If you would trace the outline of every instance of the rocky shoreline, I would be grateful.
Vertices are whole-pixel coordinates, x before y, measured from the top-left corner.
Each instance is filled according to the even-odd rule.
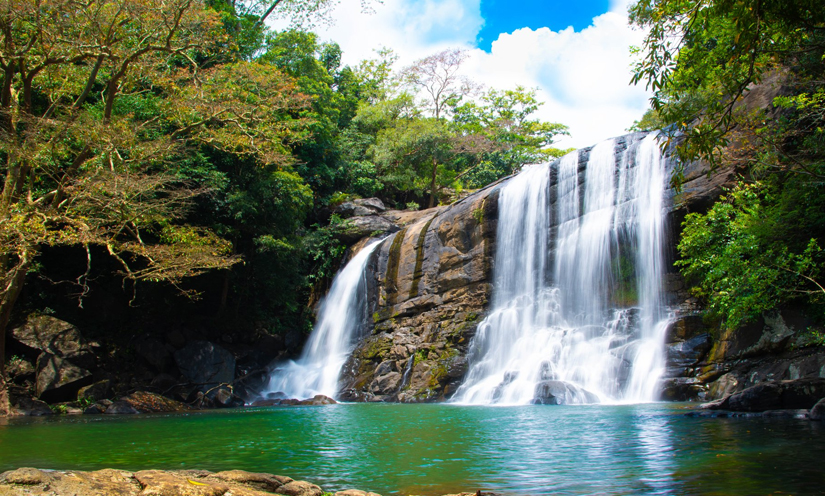
[[[160,496],[165,495],[188,496],[264,496],[268,495],[307,496],[381,496],[376,493],[355,489],[327,493],[319,486],[306,481],[294,480],[289,477],[264,473],[256,473],[237,470],[224,471],[215,473],[203,470],[163,471],[159,470],[148,470],[133,472],[111,469],[88,471],[41,470],[33,468],[21,468],[0,473],[0,496],[24,495],[89,496]],[[444,496],[494,496],[492,493],[478,491],[453,494]]]

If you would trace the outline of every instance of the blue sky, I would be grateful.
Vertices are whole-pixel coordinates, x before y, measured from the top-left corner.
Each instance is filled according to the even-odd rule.
[[[480,0],[480,11],[484,24],[477,37],[478,47],[486,51],[490,50],[493,41],[497,40],[501,33],[509,33],[521,28],[539,29],[545,27],[557,32],[571,26],[576,31],[580,31],[590,26],[594,17],[608,12],[610,3],[606,0]]]
[[[395,67],[399,70],[419,59],[448,48],[466,49],[470,57],[462,68],[465,75],[489,88],[510,89],[519,86],[536,89],[538,98],[545,103],[536,115],[541,120],[566,124],[572,136],[561,138],[558,147],[584,147],[621,134],[645,112],[649,95],[643,88],[630,86],[632,60],[629,46],[642,44],[644,33],[631,29],[627,21],[627,7],[632,0],[386,0],[370,3],[372,13],[362,12],[361,0],[341,0],[332,12],[334,24],[315,28],[321,40],[338,42],[343,50],[343,63],[353,65],[365,59],[375,58],[375,50],[385,47],[392,48],[399,57]],[[285,27],[284,20],[274,26]]]

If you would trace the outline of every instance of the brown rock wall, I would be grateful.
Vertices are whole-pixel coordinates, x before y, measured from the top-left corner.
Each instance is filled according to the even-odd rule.
[[[371,331],[361,342],[345,367],[341,397],[346,400],[415,402],[444,399],[454,391],[466,368],[466,349],[489,299],[492,256],[494,250],[498,187],[498,183],[450,206],[437,209],[434,213],[399,216],[397,221],[409,221],[401,230],[387,238],[375,253],[371,266]]]

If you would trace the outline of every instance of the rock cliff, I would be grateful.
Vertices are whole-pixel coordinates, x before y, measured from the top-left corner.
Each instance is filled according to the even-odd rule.
[[[382,226],[380,230],[388,234],[369,263],[369,320],[357,347],[342,371],[339,398],[348,401],[437,401],[449,398],[460,384],[468,368],[468,346],[485,314],[491,297],[498,212],[498,196],[507,178],[450,205],[420,212],[369,211],[350,219],[355,226]],[[804,318],[791,311],[765,316],[764,321],[728,333],[703,322],[701,303],[690,295],[678,270],[669,264],[664,283],[668,305],[675,315],[666,338],[667,370],[662,383],[662,398],[671,400],[716,399],[766,381],[825,377],[825,353],[820,347],[803,347]],[[707,210],[727,188],[735,184],[737,173],[732,167],[711,171],[706,163],[686,164],[681,188],[668,190],[668,238],[666,251],[672,263],[675,258],[681,222],[687,213]],[[617,157],[638,135],[617,139]],[[583,176],[590,149],[583,149],[579,156],[579,174]],[[551,186],[556,181],[551,167]]]

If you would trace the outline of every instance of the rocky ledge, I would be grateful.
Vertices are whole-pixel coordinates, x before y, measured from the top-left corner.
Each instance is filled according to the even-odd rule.
[[[214,473],[201,470],[171,471],[148,470],[135,472],[110,469],[89,472],[75,471],[50,471],[31,468],[20,468],[0,474],[0,496],[41,494],[83,496],[156,496],[165,495],[188,496],[262,496],[275,494],[290,496],[381,496],[375,493],[354,489],[350,489],[333,493],[325,492],[320,486],[304,481],[297,481],[284,476],[235,470]],[[449,496],[493,495],[479,492],[463,493]]]

